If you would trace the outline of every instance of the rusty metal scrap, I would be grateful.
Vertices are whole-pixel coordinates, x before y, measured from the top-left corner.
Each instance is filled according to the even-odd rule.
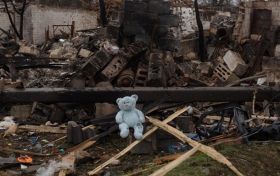
[[[132,87],[134,83],[135,74],[132,69],[127,69],[123,71],[122,71],[117,80],[117,86],[120,87]]]

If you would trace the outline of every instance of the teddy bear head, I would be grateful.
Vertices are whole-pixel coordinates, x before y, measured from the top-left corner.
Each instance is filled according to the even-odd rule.
[[[116,103],[117,103],[120,110],[129,111],[135,108],[137,100],[138,100],[138,96],[137,95],[134,95],[130,96],[126,96],[122,98],[118,98],[116,101]]]

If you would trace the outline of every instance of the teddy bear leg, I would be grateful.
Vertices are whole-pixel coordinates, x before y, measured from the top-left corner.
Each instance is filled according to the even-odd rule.
[[[142,139],[143,137],[143,125],[141,123],[137,123],[136,127],[135,125],[134,128],[134,137],[138,140]]]
[[[128,137],[129,133],[129,128],[127,124],[123,123],[121,123],[120,125],[119,123],[120,135],[123,139],[124,138]]]

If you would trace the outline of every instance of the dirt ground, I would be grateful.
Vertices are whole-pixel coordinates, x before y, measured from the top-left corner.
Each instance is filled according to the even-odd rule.
[[[249,144],[226,144],[214,147],[227,157],[244,175],[249,176],[280,176],[280,142],[252,142]],[[234,175],[228,168],[223,165],[218,163],[205,155],[206,154],[198,153],[167,174],[169,176],[183,176],[187,175],[200,176],[229,176]],[[153,160],[157,154],[147,155],[133,155],[129,154],[122,158],[120,166],[111,166],[106,168],[103,174],[112,175],[120,175],[125,176],[140,175],[145,176],[150,174],[154,171],[158,169],[164,165],[158,165],[153,162]],[[92,165],[87,165],[87,164],[82,167],[78,167],[78,173],[82,175],[85,174],[84,172],[79,172],[81,168],[88,170],[87,168],[93,169]],[[122,145],[114,146],[120,151],[123,146],[124,148],[124,141]],[[117,145],[112,141],[108,142],[112,145]],[[96,166],[102,162],[98,162]]]
[[[280,176],[280,142],[252,142],[249,144],[224,144],[215,147],[218,151],[225,155],[245,176]],[[82,176],[87,175],[87,172],[109,159],[123,149],[128,145],[128,140],[119,138],[116,134],[99,140],[94,146],[87,150],[90,155],[90,157],[78,163],[76,169],[75,175]],[[152,161],[158,155],[164,155],[161,153],[153,153],[149,155],[140,155],[128,154],[121,158],[119,165],[113,165],[106,167],[101,175],[112,176],[116,176],[120,175],[125,176],[141,175],[145,176],[150,174],[164,165],[158,165]],[[170,176],[183,176],[187,175],[200,176],[229,176],[234,175],[228,168],[218,163],[200,152],[195,155],[167,174]],[[24,133],[19,136],[15,136],[7,138],[1,137],[1,148],[8,148],[19,149],[29,151],[33,151],[30,141],[31,137],[29,133]],[[34,165],[38,165],[49,160],[59,159],[69,147],[66,142],[64,142],[46,150],[45,149],[45,154],[52,152],[53,156],[47,157],[33,157],[34,161]],[[40,133],[38,141],[42,144],[46,144],[46,141],[51,141],[61,137],[61,135],[41,134]],[[13,166],[15,167],[1,168],[0,176],[5,175],[4,173],[10,173],[7,175],[19,175],[12,171],[20,171],[20,166]],[[5,152],[1,151],[1,157],[8,156],[10,155]],[[24,175],[36,175],[36,168],[33,173],[23,174]],[[16,154],[15,156],[20,156],[20,154]]]
[[[242,144],[232,144],[222,145],[215,148],[227,157],[244,175],[249,176],[280,176],[280,143],[270,142],[260,143],[256,143],[252,142],[252,143],[248,145]],[[169,173],[168,176],[194,175],[195,176],[227,176],[234,175],[228,168],[207,157],[206,155],[200,153],[186,161]]]

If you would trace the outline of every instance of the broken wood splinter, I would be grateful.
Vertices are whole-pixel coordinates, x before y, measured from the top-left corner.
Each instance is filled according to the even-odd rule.
[[[100,171],[105,167],[109,165],[109,164],[115,160],[116,160],[121,157],[127,153],[137,145],[150,135],[155,132],[158,128],[159,127],[154,127],[148,131],[144,134],[142,139],[140,140],[135,141],[128,146],[120,152],[107,161],[97,167],[93,170],[88,172],[88,175],[92,175],[96,174]],[[161,123],[167,123],[173,120],[177,117],[190,109],[192,107],[185,107],[177,111],[171,115],[166,119]]]
[[[225,157],[214,149],[208,146],[201,144],[200,143],[193,140],[188,137],[183,133],[175,128],[156,119],[154,119],[150,117],[146,117],[151,123],[160,128],[164,130],[173,135],[182,141],[189,144],[190,146],[194,147],[201,146],[197,149],[200,151],[204,153],[215,160],[219,162],[228,166],[235,174],[239,176],[243,176],[243,174],[239,172],[237,168],[235,168],[231,162]]]

